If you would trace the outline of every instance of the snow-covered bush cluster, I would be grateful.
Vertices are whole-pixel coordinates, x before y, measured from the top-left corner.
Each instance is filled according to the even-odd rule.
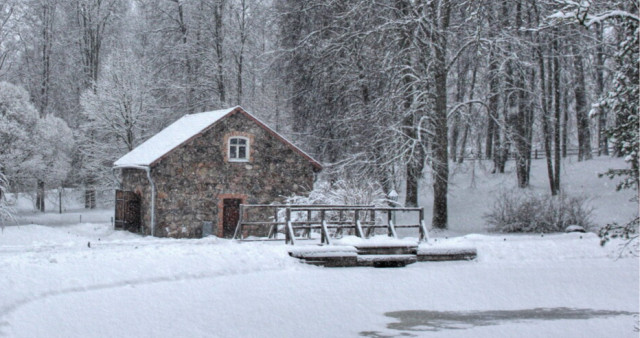
[[[484,217],[491,230],[502,232],[560,232],[570,225],[579,225],[587,229],[593,226],[591,219],[591,209],[587,204],[586,197],[570,197],[563,194],[554,197],[549,195],[524,192],[520,190],[501,191],[498,196],[492,209]]]
[[[72,132],[65,121],[47,112],[39,113],[36,108],[31,102],[29,94],[25,89],[7,82],[0,82],[0,145],[0,171],[14,188],[20,185],[34,184],[36,179],[56,188],[67,176],[70,170],[72,161],[71,154],[74,147]]]
[[[293,196],[286,198],[285,203],[293,205],[326,205],[371,206],[382,207],[387,206],[387,200],[384,192],[378,183],[370,181],[359,181],[352,179],[340,179],[332,184],[326,181],[322,181],[318,182],[308,196]],[[345,212],[341,215],[338,211],[329,211],[325,213],[325,219],[330,220],[338,220],[342,217],[353,219],[353,211],[349,211]],[[291,215],[292,221],[302,221],[306,220],[308,216],[306,211],[298,212],[293,211]],[[317,221],[320,216],[320,212],[311,212],[311,219]],[[285,218],[285,209],[278,210],[278,216],[281,220]]]
[[[386,195],[378,183],[370,181],[359,181],[347,179],[340,179],[332,184],[326,181],[317,183],[313,190],[306,196],[292,196],[286,199],[286,204],[299,204],[310,205],[314,204],[321,205],[361,205],[382,207],[387,205]]]

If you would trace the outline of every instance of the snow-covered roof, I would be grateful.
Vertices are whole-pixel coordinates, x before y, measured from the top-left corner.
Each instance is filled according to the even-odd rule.
[[[161,157],[186,141],[237,108],[236,107],[224,109],[207,112],[186,115],[176,121],[138,146],[130,152],[126,154],[115,162],[114,166],[118,167],[131,166],[148,166]]]
[[[247,112],[239,106],[230,108],[186,115],[176,121],[158,133],[141,144],[130,152],[114,162],[114,167],[128,167],[149,166],[174,149],[203,131],[216,122],[229,115],[235,112],[241,112],[245,114],[259,125],[306,158],[311,161],[314,166],[321,168],[320,164],[303,151],[294,145],[254,116]]]

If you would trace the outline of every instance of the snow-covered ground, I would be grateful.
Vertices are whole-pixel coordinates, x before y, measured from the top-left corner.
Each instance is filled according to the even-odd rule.
[[[429,247],[476,247],[479,255],[475,261],[445,262],[421,262],[402,268],[326,268],[304,265],[288,256],[286,245],[279,243],[239,243],[212,237],[196,240],[157,239],[111,230],[109,211],[96,211],[79,223],[79,215],[63,216],[56,221],[52,212],[42,216],[21,210],[22,225],[7,226],[0,234],[0,336],[21,337],[393,337],[406,336],[439,337],[637,337],[639,302],[639,269],[637,257],[625,253],[619,258],[620,241],[601,247],[595,234],[504,235],[487,233],[481,217],[490,203],[489,192],[514,185],[515,178],[490,175],[476,167],[475,188],[471,187],[468,167],[455,175],[450,208],[452,231],[433,233]],[[568,188],[588,194],[594,203],[596,222],[625,221],[637,211],[637,205],[628,202],[633,192],[615,193],[612,180],[587,177],[587,172],[600,172],[618,162],[596,160],[585,166],[573,164],[567,166],[565,177],[576,171],[573,184],[585,183],[581,186]],[[534,189],[545,189],[543,178],[537,178],[534,171]],[[44,225],[25,224],[24,217],[32,217]]]
[[[452,174],[449,193],[449,235],[461,235],[486,231],[485,221],[482,216],[493,206],[495,197],[500,191],[514,189],[517,181],[512,161],[507,162],[506,174],[491,174],[492,164],[488,161],[475,162],[467,161],[462,165],[452,165],[451,170]],[[606,172],[609,168],[625,168],[629,166],[620,158],[597,157],[585,162],[577,162],[576,157],[569,157],[562,161],[561,184],[564,193],[570,196],[583,196],[587,198],[588,204],[592,209],[593,222],[598,226],[603,226],[610,222],[626,223],[638,214],[638,202],[630,201],[637,193],[630,190],[616,191],[615,187],[620,179],[599,178],[597,174]],[[549,186],[545,159],[532,160],[530,192],[549,195]],[[428,188],[430,174],[426,174],[424,187],[420,196],[420,204],[425,207],[425,218],[430,221],[432,213],[433,191]]]
[[[324,268],[304,265],[289,257],[283,244],[236,243],[221,239],[182,240],[145,238],[122,232],[113,232],[107,224],[87,224],[63,227],[27,226],[6,227],[0,239],[0,334],[12,337],[355,337],[361,335],[376,337],[411,335],[430,337],[637,337],[638,287],[638,260],[633,257],[617,258],[617,244],[601,247],[595,234],[521,235],[517,236],[473,235],[433,241],[431,246],[475,246],[478,250],[478,260],[469,262],[426,262],[395,269],[355,268]]]

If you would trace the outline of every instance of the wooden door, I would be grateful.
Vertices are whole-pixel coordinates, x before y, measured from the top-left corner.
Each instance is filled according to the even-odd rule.
[[[114,225],[115,229],[121,229],[133,232],[140,232],[141,207],[140,198],[136,193],[130,191],[116,190],[115,214]]]
[[[232,238],[233,236],[239,220],[239,207],[242,202],[242,199],[223,199],[223,238]]]

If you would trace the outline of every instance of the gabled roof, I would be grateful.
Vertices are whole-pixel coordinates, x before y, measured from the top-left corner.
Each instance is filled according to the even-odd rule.
[[[321,170],[321,165],[310,156],[251,114],[247,112],[239,106],[230,108],[186,115],[176,121],[164,129],[141,144],[130,152],[114,162],[114,167],[119,168],[126,167],[149,166],[153,165],[164,156],[209,128],[217,122],[236,113],[242,113],[296,152],[311,162],[314,167]]]

